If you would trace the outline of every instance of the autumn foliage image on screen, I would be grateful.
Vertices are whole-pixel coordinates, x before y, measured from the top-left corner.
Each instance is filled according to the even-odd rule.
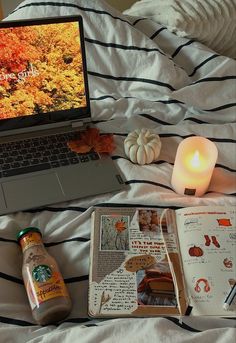
[[[0,119],[14,118],[23,116],[40,114],[82,107],[86,106],[82,58],[80,50],[80,39],[78,23],[74,22],[67,23],[50,24],[0,29]]]

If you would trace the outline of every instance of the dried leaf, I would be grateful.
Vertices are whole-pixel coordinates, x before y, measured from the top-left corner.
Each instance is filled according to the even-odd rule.
[[[114,144],[113,135],[109,134],[105,135],[101,135],[99,134],[99,130],[96,128],[88,128],[85,132],[81,133],[80,138],[81,139],[69,141],[68,145],[72,151],[79,153],[86,153],[91,151],[92,150],[98,153],[111,153],[114,149],[115,148]]]
[[[120,233],[126,229],[125,222],[121,221],[117,221],[115,224],[115,227],[116,231]]]

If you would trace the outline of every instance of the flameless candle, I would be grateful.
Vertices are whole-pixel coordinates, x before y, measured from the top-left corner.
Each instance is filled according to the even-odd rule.
[[[196,136],[185,139],[180,143],[178,147],[174,165],[171,183],[176,192],[180,194],[200,196],[204,194],[207,190],[210,182],[218,154],[218,152],[215,144],[209,140],[203,137]]]

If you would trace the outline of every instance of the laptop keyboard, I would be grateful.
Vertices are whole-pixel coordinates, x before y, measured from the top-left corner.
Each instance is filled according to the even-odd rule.
[[[0,177],[7,177],[49,169],[75,164],[88,162],[90,161],[99,159],[99,155],[97,153],[93,152],[85,154],[78,154],[72,151],[67,145],[68,141],[76,138],[77,133],[73,132],[65,133],[47,136],[37,137],[30,139],[23,140],[15,142],[4,143],[0,144]]]

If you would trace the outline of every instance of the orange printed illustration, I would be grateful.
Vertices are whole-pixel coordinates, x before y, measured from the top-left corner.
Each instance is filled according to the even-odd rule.
[[[193,257],[199,257],[203,256],[204,253],[202,249],[200,248],[202,247],[197,246],[193,245],[195,246],[190,247],[188,253],[189,251],[189,255]]]
[[[215,247],[220,248],[220,244],[216,236],[214,235],[210,236],[206,234],[205,236],[204,234],[205,242],[205,246],[210,246],[212,243]]]
[[[203,292],[208,293],[211,289],[209,282],[206,278],[199,278],[196,282],[194,289],[197,293],[199,293],[203,291]]]
[[[227,258],[227,256],[223,261],[224,266],[229,269],[233,267],[232,257]]]
[[[227,227],[232,226],[232,224],[230,220],[231,219],[225,218],[219,218],[221,219],[217,219],[218,225],[221,226]]]

